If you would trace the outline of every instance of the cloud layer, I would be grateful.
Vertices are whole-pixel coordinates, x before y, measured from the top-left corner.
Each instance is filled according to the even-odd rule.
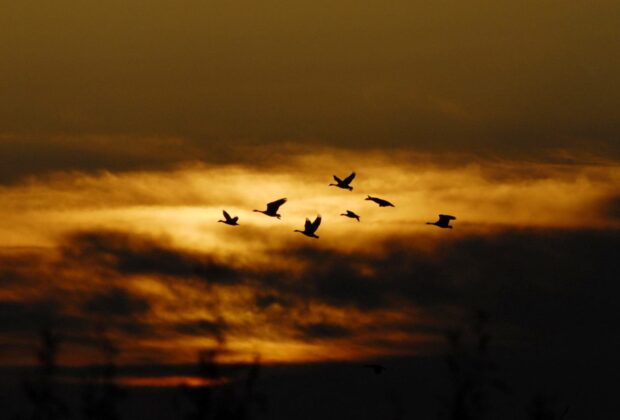
[[[547,351],[568,357],[610,355],[614,331],[618,270],[613,257],[618,245],[618,231],[507,230],[490,236],[482,235],[443,241],[433,252],[424,249],[425,237],[401,238],[378,245],[376,254],[363,257],[301,246],[290,249],[281,257],[301,263],[305,268],[300,274],[293,270],[227,266],[213,270],[212,255],[191,253],[159,244],[152,238],[114,232],[92,232],[67,238],[63,246],[74,251],[60,254],[53,261],[19,268],[20,284],[4,282],[1,308],[3,339],[8,346],[5,364],[28,346],[39,328],[51,324],[68,337],[68,347],[76,346],[68,362],[86,362],[89,352],[81,347],[97,344],[85,327],[102,323],[126,353],[125,361],[158,360],[190,362],[194,352],[211,343],[226,341],[232,360],[244,360],[256,352],[271,361],[344,359],[394,354],[429,354],[441,348],[446,334],[467,324],[466,318],[480,309],[491,315],[498,347],[515,351]],[[15,272],[2,269],[2,279],[13,279]],[[157,246],[164,258],[153,258],[153,246]],[[178,262],[178,269],[171,270],[170,261]]]
[[[523,351],[548,351],[560,355],[606,355],[614,339],[610,334],[618,269],[613,263],[620,225],[614,211],[620,174],[616,165],[545,164],[504,161],[454,162],[419,154],[357,153],[325,148],[314,153],[288,153],[288,158],[269,165],[192,165],[170,170],[90,173],[66,172],[2,188],[0,212],[0,306],[4,364],[30,363],[38,329],[53,327],[64,336],[63,363],[78,364],[95,360],[102,330],[118,346],[122,362],[192,362],[198,350],[214,345],[225,346],[228,361],[251,360],[257,352],[267,361],[343,360],[407,354],[435,354],[444,345],[446,333],[462,328],[480,309],[489,314],[494,324],[494,342],[499,348]],[[317,240],[308,239],[292,231],[319,212],[324,216]],[[284,195],[290,199],[281,209],[282,221],[250,211]],[[341,177],[358,168],[352,193],[327,186],[334,167]],[[441,212],[457,215],[452,231],[424,224]],[[369,193],[390,199],[397,207],[383,209],[363,199]],[[237,228],[218,223],[223,208],[241,219]],[[347,208],[361,214],[361,223],[338,216]]]

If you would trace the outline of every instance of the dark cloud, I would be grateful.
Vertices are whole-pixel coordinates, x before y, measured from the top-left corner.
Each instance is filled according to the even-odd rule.
[[[143,314],[149,310],[150,306],[148,300],[137,297],[122,289],[118,288],[113,289],[97,294],[88,298],[82,307],[86,312],[98,315],[128,317]]]
[[[266,309],[274,305],[278,305],[286,307],[291,306],[292,302],[281,296],[270,293],[259,293],[256,295],[255,302],[256,306],[261,310]]]
[[[201,320],[190,321],[176,324],[172,328],[177,332],[183,334],[197,336],[212,336],[222,340],[224,334],[229,328],[228,324],[222,319],[209,320],[205,319],[199,319]]]
[[[566,353],[586,351],[590,354],[609,353],[611,343],[620,344],[620,340],[613,327],[620,317],[615,309],[615,297],[620,291],[620,268],[616,262],[620,241],[618,231],[588,231],[525,230],[503,232],[488,236],[475,236],[443,241],[435,252],[422,252],[412,237],[410,244],[393,243],[377,256],[367,256],[363,263],[373,268],[371,276],[354,269],[361,262],[358,256],[304,249],[297,250],[298,257],[313,260],[301,278],[297,288],[288,283],[279,292],[294,297],[299,301],[316,301],[337,306],[350,306],[366,311],[375,309],[404,308],[413,305],[426,313],[429,319],[417,323],[418,331],[435,332],[456,327],[466,321],[463,314],[480,309],[488,311],[502,340],[517,342],[529,348],[540,346]],[[607,343],[602,347],[591,346],[592,342]]]
[[[33,332],[40,328],[52,318],[56,311],[55,305],[51,302],[30,302],[26,303],[13,301],[0,301],[0,329],[3,333],[28,332]]]
[[[356,269],[357,258],[311,252],[312,263],[308,271],[304,273],[301,282],[306,286],[304,292],[318,300],[334,305],[345,305],[352,304],[363,309],[372,309],[387,306],[389,293],[381,282],[377,281],[377,277],[366,277]],[[304,250],[300,250],[300,255],[304,255]]]
[[[87,314],[73,313],[68,309],[70,305],[64,304],[61,298],[57,300],[11,301],[0,301],[0,333],[8,343],[18,338],[15,345],[30,354],[34,354],[33,347],[38,335],[42,330],[53,331],[63,344],[69,344],[96,348],[101,345],[101,341],[97,334],[104,326],[107,331],[119,332],[130,337],[154,337],[156,333],[150,326],[138,320],[134,316],[115,314],[100,314],[106,318],[92,319]],[[106,310],[102,306],[100,310]]]
[[[4,139],[0,135],[0,154],[3,158],[3,163],[0,167],[0,183],[7,184],[19,181],[26,177],[35,176],[58,171],[78,171],[89,172],[105,170],[118,172],[119,171],[164,168],[180,160],[179,153],[175,154],[162,152],[162,156],[155,156],[151,153],[133,153],[125,148],[118,148],[128,139],[113,139],[99,146],[89,144],[93,139],[84,138],[77,140],[60,142],[48,137],[33,138],[29,137]],[[177,145],[177,151],[181,149]]]
[[[32,336],[42,329],[52,329],[57,330],[64,334],[77,331],[87,331],[88,322],[82,317],[69,314],[65,312],[62,303],[57,300],[48,299],[46,300],[16,301],[0,301],[0,333],[12,335],[15,334]]]
[[[211,256],[197,254],[168,247],[154,238],[117,232],[86,232],[75,234],[68,238],[63,245],[63,252],[66,258],[81,264],[91,264],[95,268],[114,271],[121,275],[148,274],[186,278],[197,278],[212,283],[232,284],[242,281],[238,271],[214,260]]]
[[[620,194],[617,194],[607,199],[602,203],[602,207],[601,212],[603,217],[608,217],[616,221],[620,221]]]
[[[10,287],[13,285],[19,285],[23,286],[35,283],[48,275],[46,268],[47,264],[40,251],[28,249],[16,252],[0,253],[0,287]]]
[[[351,337],[354,333],[346,327],[326,322],[321,322],[317,323],[313,323],[298,325],[297,329],[302,339],[309,340],[317,339],[344,338]]]
[[[89,275],[119,279],[136,273],[165,277],[171,280],[199,279],[233,289],[241,283],[257,291],[254,300],[256,309],[283,331],[296,331],[299,339],[351,337],[363,340],[360,331],[353,331],[327,318],[320,323],[299,321],[314,306],[325,305],[373,314],[385,310],[412,310],[419,315],[407,322],[376,319],[375,325],[367,327],[369,332],[388,331],[437,336],[468,323],[466,314],[485,309],[494,327],[494,342],[531,349],[544,349],[566,355],[608,356],[620,342],[615,327],[620,320],[616,307],[616,297],[620,292],[620,266],[616,263],[620,237],[618,230],[528,230],[501,230],[493,234],[444,237],[429,250],[424,249],[425,237],[396,238],[378,245],[375,254],[348,254],[312,247],[290,248],[280,256],[302,263],[307,268],[299,274],[281,270],[235,268],[213,260],[211,256],[173,248],[154,238],[126,233],[102,232],[78,233],[66,238],[58,267],[87,266]],[[79,337],[84,324],[109,315],[110,329],[132,335],[149,336],[171,330],[165,326],[154,327],[140,322],[138,318],[149,310],[148,301],[115,287],[90,295],[80,296],[79,301],[85,315],[81,317],[68,310],[72,300],[59,293],[53,302],[2,302],[0,306],[0,329],[6,334],[35,330],[39,323],[50,317],[63,324],[64,329]],[[234,325],[234,321],[215,318],[189,321],[171,326],[172,332],[193,335],[223,336],[232,328],[238,333],[246,327]],[[35,276],[44,268],[32,271]],[[16,287],[13,282],[3,287]]]
[[[127,235],[100,233],[81,234],[71,238],[72,258],[79,256],[114,270],[121,276],[142,273],[183,278],[195,276],[226,285],[242,280],[257,287],[256,303],[259,308],[268,309],[276,304],[284,313],[304,307],[313,302],[368,311],[415,307],[427,313],[428,319],[406,329],[434,333],[459,323],[459,311],[487,310],[505,336],[528,338],[530,344],[537,340],[560,346],[568,343],[581,348],[585,341],[609,336],[612,323],[618,320],[613,297],[620,293],[620,269],[615,262],[620,237],[616,231],[518,230],[442,241],[433,252],[424,251],[420,244],[424,239],[395,240],[378,246],[377,254],[361,256],[305,247],[288,250],[287,255],[303,262],[307,267],[299,277],[283,272],[241,270],[209,262],[209,257],[167,248],[151,239]],[[347,334],[328,324],[297,326],[308,337]],[[221,325],[200,321],[196,324],[179,326],[180,330],[189,333],[214,332]]]

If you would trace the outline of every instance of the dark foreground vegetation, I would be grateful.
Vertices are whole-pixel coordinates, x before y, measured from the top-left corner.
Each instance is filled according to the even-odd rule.
[[[104,333],[99,334],[99,363],[87,367],[71,368],[57,366],[57,357],[62,348],[62,339],[50,329],[41,329],[37,353],[37,367],[6,369],[2,377],[2,418],[17,420],[48,420],[65,419],[112,420],[144,418],[151,419],[224,420],[314,418],[483,420],[488,419],[557,420],[610,418],[611,392],[589,363],[579,364],[568,361],[544,360],[519,355],[495,354],[487,313],[478,312],[468,327],[446,332],[446,350],[444,357],[393,358],[379,361],[386,369],[377,373],[358,362],[327,363],[304,365],[261,365],[258,355],[252,363],[241,365],[221,364],[218,359],[225,350],[224,342],[200,352],[195,365],[171,366],[116,366],[118,351]],[[206,385],[154,386],[123,386],[121,376],[171,376],[188,376],[203,380]],[[584,381],[590,381],[590,387],[581,387]]]

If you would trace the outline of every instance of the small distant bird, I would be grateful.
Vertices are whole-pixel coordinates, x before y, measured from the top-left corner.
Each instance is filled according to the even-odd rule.
[[[225,220],[218,220],[218,222],[221,222],[229,225],[234,226],[238,225],[237,221],[239,220],[238,216],[232,217],[229,214],[226,210],[223,210],[223,213]]]
[[[364,200],[369,200],[374,202],[378,204],[381,207],[394,207],[394,205],[388,201],[375,197],[371,197],[369,194],[368,197]]]
[[[333,175],[334,180],[338,183],[336,184],[329,184],[329,186],[334,186],[351,191],[354,189],[349,185],[355,177],[357,173],[353,172],[349,175],[349,176],[344,179],[341,179],[335,175]]]
[[[387,369],[387,368],[381,365],[375,364],[365,364],[364,367],[372,369],[373,371],[376,375],[380,374]]]
[[[453,228],[453,226],[449,224],[451,220],[456,220],[456,217],[449,215],[440,214],[439,216],[439,220],[435,222],[428,222],[425,224],[435,225],[441,228]]]
[[[315,233],[319,226],[321,222],[321,217],[319,214],[314,221],[315,222],[311,222],[307,217],[305,223],[304,231],[298,230],[293,231],[295,232],[299,232],[306,236],[314,238],[320,238]]]
[[[275,217],[279,219],[281,218],[281,215],[277,213],[278,210],[280,206],[284,204],[287,200],[287,198],[284,198],[271,202],[267,204],[267,209],[263,211],[259,210],[252,210],[255,212],[260,212],[271,217]]]
[[[361,217],[352,211],[348,210],[345,211],[347,212],[339,215],[343,216],[356,219],[359,223]]]

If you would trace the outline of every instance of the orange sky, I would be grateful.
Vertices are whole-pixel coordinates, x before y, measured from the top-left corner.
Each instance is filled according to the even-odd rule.
[[[619,220],[608,209],[617,195],[620,167],[613,164],[552,164],[478,160],[461,164],[445,163],[435,156],[402,152],[353,152],[326,148],[320,151],[296,151],[270,166],[188,164],[169,171],[61,173],[3,187],[0,199],[0,233],[5,283],[0,291],[3,303],[28,303],[62,320],[64,316],[90,325],[106,324],[125,361],[192,362],[198,350],[224,340],[227,351],[224,360],[249,360],[258,354],[267,362],[366,358],[380,355],[426,353],[442,340],[441,331],[452,323],[443,318],[458,308],[443,302],[442,316],[421,305],[394,297],[388,304],[369,307],[339,304],[316,296],[304,298],[304,276],[315,270],[321,273],[322,255],[339,255],[357,277],[378,282],[393,249],[406,243],[407,251],[434,259],[440,258],[444,248],[475,238],[492,238],[505,232],[531,229],[564,231],[617,229]],[[97,354],[91,345],[74,340],[62,360],[66,363],[84,363]],[[250,211],[282,196],[290,199],[281,209],[281,221]],[[318,213],[324,216],[317,241],[293,232]],[[351,192],[328,186],[333,172],[344,178],[352,169],[358,173]],[[458,216],[451,231],[424,224],[441,212]],[[2,338],[16,350],[33,339],[17,331]],[[217,223],[223,208],[240,217],[240,226],[232,227]],[[2,363],[27,362],[31,356],[17,350],[5,352]],[[367,193],[391,200],[397,207],[380,208],[364,199]],[[338,215],[348,208],[362,215],[360,223]],[[286,296],[288,288],[299,289],[295,297]],[[269,276],[279,277],[271,291]]]
[[[32,363],[39,329],[52,327],[63,337],[62,364],[85,364],[97,359],[102,335],[115,342],[121,362],[175,363],[194,361],[199,350],[220,345],[224,361],[252,360],[257,354],[266,362],[321,361],[437,352],[447,332],[466,322],[467,314],[483,309],[495,314],[502,344],[509,345],[524,337],[552,337],[559,324],[577,352],[597,331],[603,301],[612,296],[620,212],[620,34],[618,1],[396,1],[198,1],[25,1],[3,3],[0,15],[0,299],[0,364]],[[279,221],[251,211],[282,197],[288,198]],[[317,241],[292,232],[320,213],[323,219]],[[356,171],[352,192],[329,187],[333,174],[344,176]],[[426,225],[441,213],[456,215],[453,230]],[[237,228],[218,223],[224,208],[241,219]],[[394,202],[395,208],[380,208],[364,199],[368,193]],[[339,216],[347,209],[361,214],[361,223]]]

